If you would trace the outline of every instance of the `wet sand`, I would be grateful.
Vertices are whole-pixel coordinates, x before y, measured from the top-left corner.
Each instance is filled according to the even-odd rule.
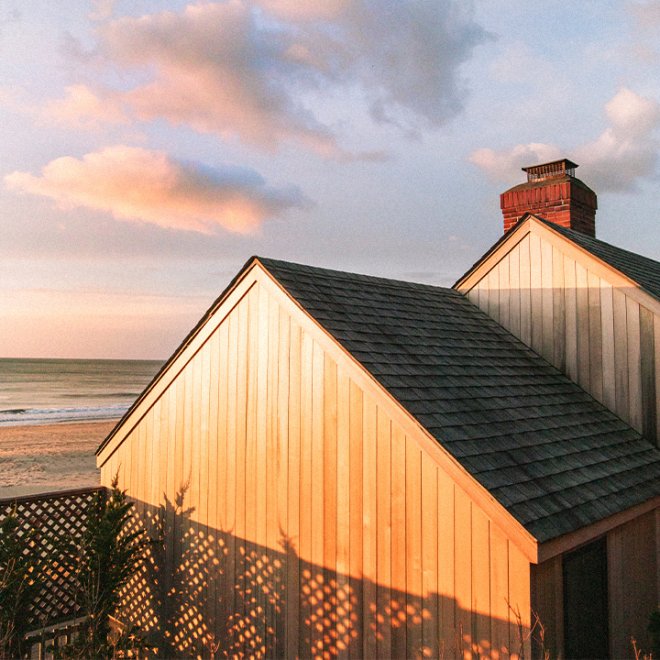
[[[56,425],[0,427],[0,498],[99,485],[100,479],[95,460],[95,450],[115,425],[117,421],[101,421],[54,424]]]

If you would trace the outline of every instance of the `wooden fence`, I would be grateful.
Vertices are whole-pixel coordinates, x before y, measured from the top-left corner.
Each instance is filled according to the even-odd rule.
[[[15,510],[18,522],[17,535],[25,540],[24,554],[36,554],[44,583],[36,600],[25,614],[29,630],[39,631],[74,619],[82,614],[71,596],[72,591],[69,587],[70,576],[66,568],[57,562],[55,549],[64,541],[79,541],[87,529],[88,516],[95,503],[105,496],[105,488],[86,488],[0,500],[0,523]]]

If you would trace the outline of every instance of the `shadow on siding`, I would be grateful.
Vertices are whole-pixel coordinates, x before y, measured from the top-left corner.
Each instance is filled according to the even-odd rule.
[[[154,541],[147,560],[125,592],[122,617],[145,628],[164,656],[226,657],[240,655],[278,657],[462,657],[470,652],[479,657],[507,658],[521,655],[521,637],[528,658],[530,630],[519,628],[513,614],[508,621],[465,610],[454,599],[434,592],[422,597],[300,559],[296,546],[297,540],[278,533],[277,549],[255,544],[230,532],[205,527],[192,520],[194,509],[185,506],[185,487],[180,490],[174,502],[167,500],[159,507],[136,501],[136,525],[143,524]]]

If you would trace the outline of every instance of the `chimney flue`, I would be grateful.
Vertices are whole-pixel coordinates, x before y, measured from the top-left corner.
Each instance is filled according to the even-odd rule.
[[[587,185],[575,177],[575,169],[579,166],[566,158],[521,169],[527,173],[527,182],[517,185],[501,194],[500,199],[504,222],[504,232],[509,231],[526,213],[532,213],[544,219],[591,236],[595,236],[595,215],[597,207],[597,196]]]

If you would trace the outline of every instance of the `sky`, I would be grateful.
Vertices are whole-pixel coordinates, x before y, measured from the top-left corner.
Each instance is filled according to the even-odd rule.
[[[520,167],[565,157],[580,165],[576,175],[598,193],[597,237],[659,260],[660,0],[582,0],[576,3],[519,0],[228,0],[217,3],[164,0],[0,0],[0,357],[141,358],[166,359],[252,254],[349,271],[450,286],[502,235],[499,193],[525,179]]]

